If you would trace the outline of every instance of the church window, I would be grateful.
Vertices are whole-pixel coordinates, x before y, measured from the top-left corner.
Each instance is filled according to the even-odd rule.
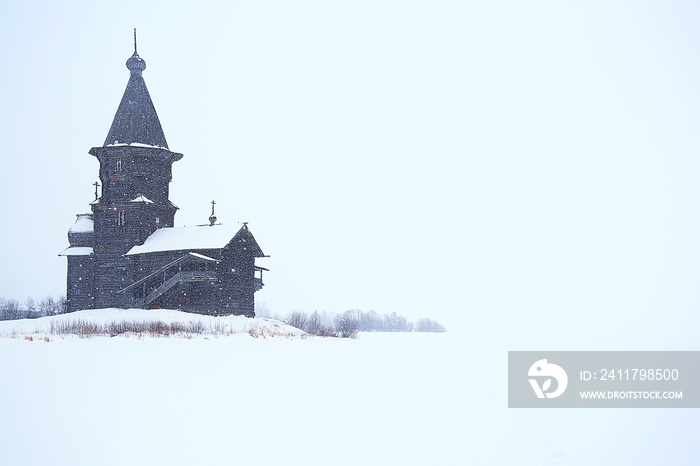
[[[120,159],[118,159],[116,163],[116,169],[117,173],[121,173],[122,169],[122,160]]]
[[[118,226],[124,226],[125,224],[125,213],[124,211],[120,211],[118,214]]]
[[[158,224],[160,223],[160,218],[158,217],[155,218],[155,223]]]

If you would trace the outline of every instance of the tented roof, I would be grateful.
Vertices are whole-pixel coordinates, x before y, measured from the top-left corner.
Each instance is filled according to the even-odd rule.
[[[146,66],[145,61],[139,57],[136,51],[127,62],[127,68],[132,72],[125,91],[104,144],[104,146],[137,143],[169,149],[157,114],[144,80],[141,73]]]

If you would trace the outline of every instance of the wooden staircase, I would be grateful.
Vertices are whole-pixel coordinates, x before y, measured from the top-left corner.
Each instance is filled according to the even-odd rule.
[[[194,271],[190,272],[180,271],[167,280],[147,295],[144,300],[144,305],[147,305],[160,297],[173,287],[186,283],[209,281],[215,282],[217,279],[217,274],[213,271]]]

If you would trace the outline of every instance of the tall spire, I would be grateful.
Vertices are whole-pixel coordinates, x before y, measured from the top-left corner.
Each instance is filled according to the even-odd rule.
[[[142,72],[146,67],[146,62],[137,54],[136,29],[134,29],[134,53],[126,62],[126,66],[130,71],[130,78],[108,134],[104,145],[139,143],[166,148],[168,147],[159,119],[142,76]]]

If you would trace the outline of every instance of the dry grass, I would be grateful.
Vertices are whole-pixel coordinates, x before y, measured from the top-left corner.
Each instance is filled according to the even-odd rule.
[[[37,327],[19,329],[10,327],[0,331],[0,338],[23,339],[27,341],[38,341],[51,342],[57,337],[77,337],[83,339],[95,337],[112,337],[121,336],[138,338],[171,337],[191,339],[199,337],[209,339],[236,335],[253,337],[257,339],[284,338],[298,338],[305,339],[308,335],[302,332],[298,332],[281,322],[267,319],[260,320],[250,319],[245,322],[223,318],[205,319],[193,319],[189,321],[167,322],[159,319],[98,321],[83,318],[69,319],[64,317],[53,319]]]
[[[76,335],[82,338],[89,338],[93,336],[115,336],[128,334],[158,336],[166,336],[186,334],[194,334],[213,333],[210,328],[205,327],[203,323],[199,321],[192,321],[188,323],[177,322],[167,323],[161,320],[143,321],[115,321],[105,324],[101,324],[83,320],[71,320],[65,321],[51,322],[50,329],[50,334],[55,335]]]
[[[235,334],[246,333],[255,338],[282,337],[288,338],[296,336],[283,327],[266,328],[251,322],[251,327],[247,329],[231,329],[225,322],[217,321],[206,326],[202,321],[194,320],[187,323],[179,322],[167,323],[161,320],[141,321],[115,321],[105,324],[101,324],[84,320],[51,321],[49,334],[63,336],[75,335],[81,338],[90,338],[94,336],[108,336],[113,337],[122,335],[127,336],[133,335],[141,339],[145,336],[156,337],[163,337],[176,336],[191,339],[196,335],[217,336],[230,336]],[[28,339],[32,337],[24,337]]]

